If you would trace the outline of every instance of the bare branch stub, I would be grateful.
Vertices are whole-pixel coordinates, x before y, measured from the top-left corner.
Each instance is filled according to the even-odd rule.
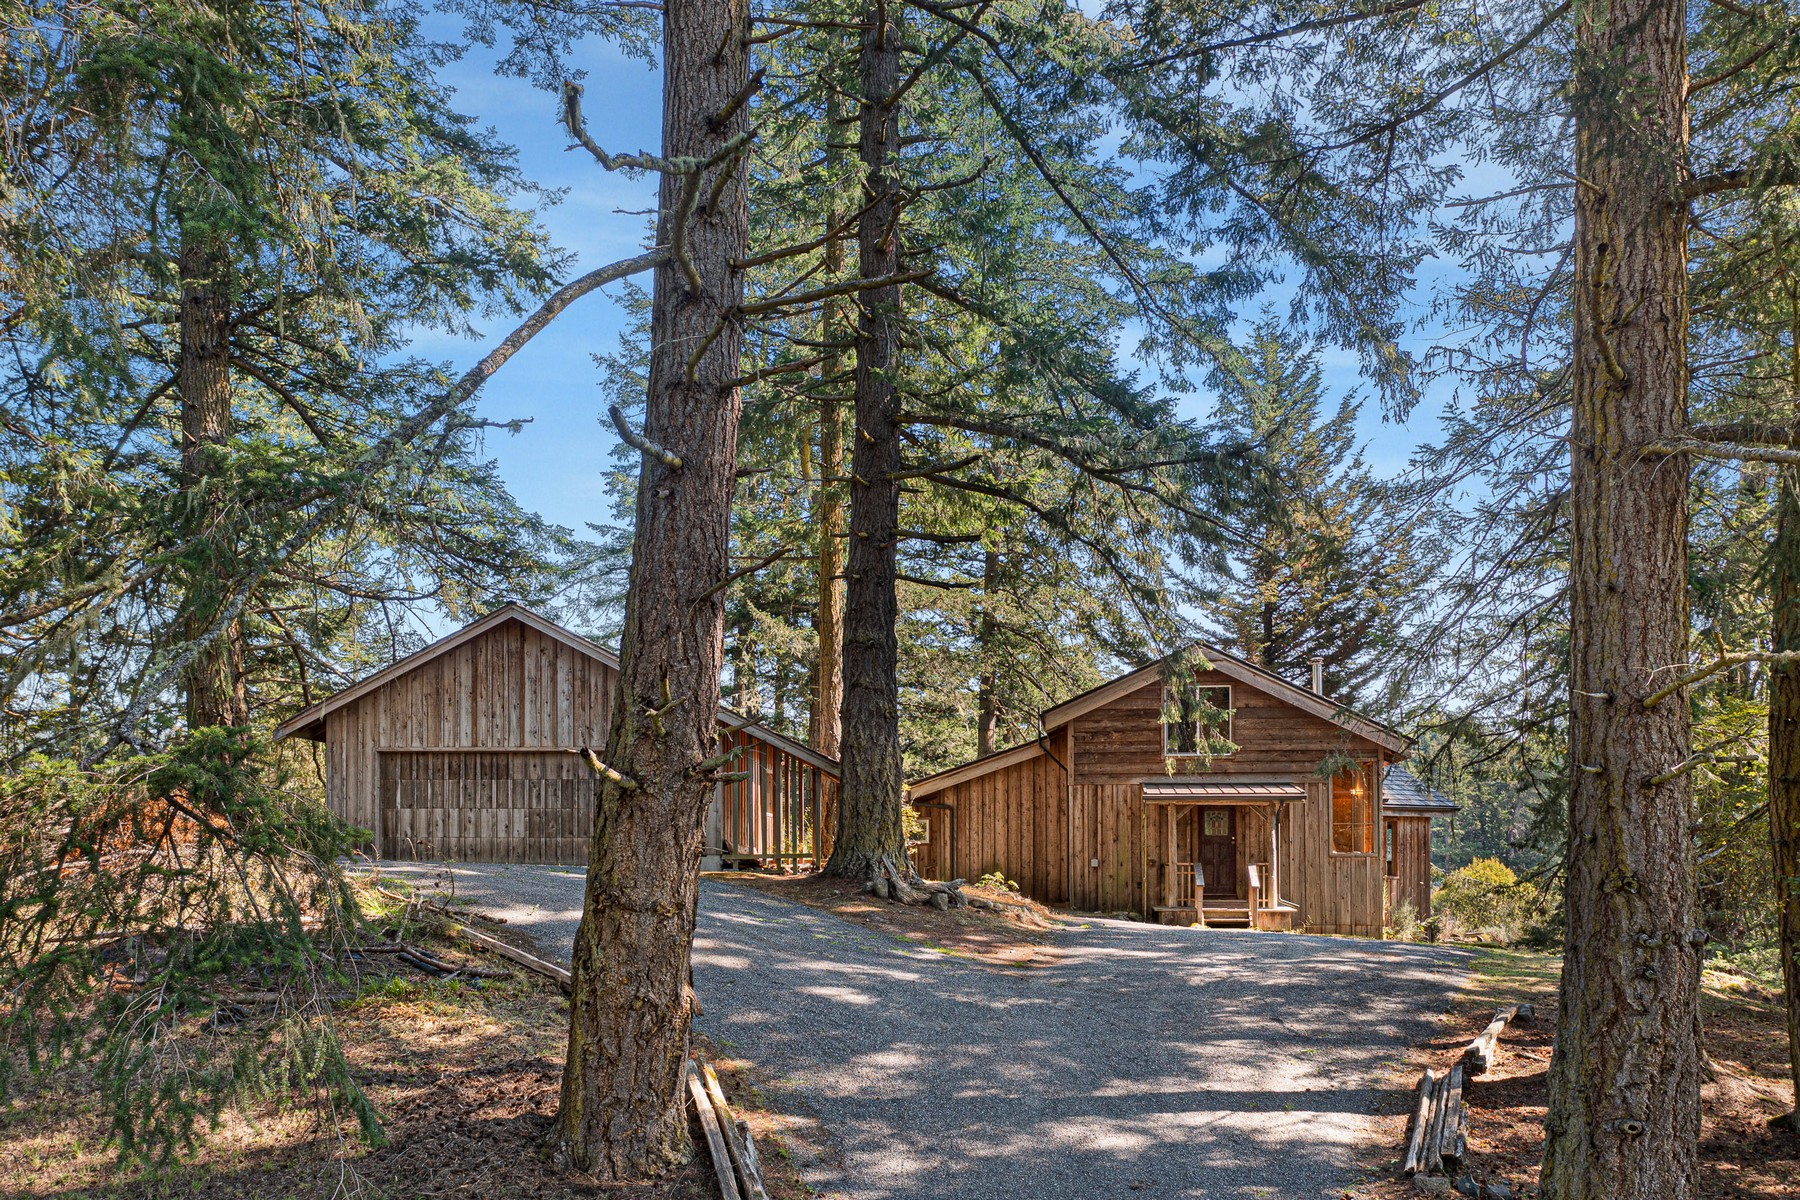
[[[637,781],[611,767],[602,761],[594,751],[584,746],[578,752],[590,768],[599,775],[627,791],[636,791],[641,788]]]
[[[662,462],[672,469],[680,469],[684,463],[680,456],[632,429],[619,406],[611,405],[608,410],[611,421],[622,440],[641,452]]]
[[[737,580],[758,571],[790,554],[796,548],[792,546],[782,546],[772,553],[745,567],[732,572],[694,599],[693,604],[699,605]]]

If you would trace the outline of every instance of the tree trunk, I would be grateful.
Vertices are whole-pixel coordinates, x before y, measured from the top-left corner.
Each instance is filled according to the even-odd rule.
[[[680,462],[642,456],[618,688],[603,762],[627,782],[608,776],[601,786],[581,923],[574,950],[569,1040],[555,1138],[561,1159],[608,1182],[646,1178],[681,1160],[687,1151],[683,1084],[693,1004],[689,954],[695,918],[704,815],[715,785],[701,764],[716,754],[725,579],[730,570],[729,529],[739,416],[740,327],[733,317],[741,302],[748,218],[740,158],[705,172],[684,241],[697,290],[680,262],[665,263],[654,275],[651,354],[644,436]],[[664,9],[663,157],[707,160],[746,128],[748,10],[744,0],[667,0]],[[659,196],[659,245],[675,245],[685,177],[664,175]],[[721,170],[732,178],[715,188]]]
[[[811,735],[812,746],[832,758],[839,754],[843,691],[842,630],[844,594],[843,500],[840,480],[844,473],[842,416],[838,393],[845,380],[847,355],[838,346],[854,336],[844,316],[844,302],[827,300],[824,307],[823,339],[829,346],[821,371],[822,394],[819,417],[818,487],[815,496],[814,524],[817,549],[817,607],[815,617],[817,648]],[[844,256],[842,239],[835,237],[825,246],[825,276],[829,283],[843,278]],[[844,103],[835,89],[828,104],[827,143],[840,139]],[[828,232],[843,223],[848,213],[836,202],[829,207],[825,223]],[[828,161],[841,153],[827,146]]]
[[[996,551],[988,550],[984,556],[982,611],[977,625],[977,648],[979,660],[977,707],[977,757],[985,757],[994,753],[997,719],[997,673],[993,662],[996,625],[992,612],[994,590],[998,585],[999,561]]]
[[[856,341],[854,429],[843,656],[842,773],[837,834],[826,873],[855,880],[879,881],[909,876],[900,806],[903,777],[898,731],[896,556],[900,468],[898,372],[901,298],[899,285],[862,291]],[[896,180],[890,173],[889,160],[898,146],[898,115],[893,95],[899,83],[900,7],[877,4],[867,10],[868,27],[859,55],[861,81],[860,154],[865,173],[866,205],[858,220],[859,271],[867,279],[896,275],[901,261]]]
[[[1800,664],[1778,661],[1771,669],[1768,753],[1769,822],[1773,875],[1778,904],[1778,943],[1782,967],[1791,1078],[1800,1099]],[[1800,653],[1800,471],[1790,467],[1779,471],[1776,530],[1771,553],[1773,579],[1771,649],[1777,653]],[[1795,346],[1795,395],[1800,399],[1800,347]],[[1800,1133],[1800,1107],[1785,1118],[1790,1128]]]
[[[230,329],[232,274],[228,247],[215,235],[184,234],[178,265],[181,286],[179,316],[180,353],[176,385],[180,400],[182,518],[190,536],[200,538],[203,549],[192,551],[186,584],[184,633],[189,641],[198,638],[215,623],[228,580],[235,574],[232,549],[223,528],[226,485],[217,475],[233,429]],[[188,727],[247,725],[249,720],[241,621],[234,621],[195,657],[187,672],[185,684]]]
[[[1691,751],[1686,691],[1649,706],[1644,700],[1688,661],[1687,463],[1659,448],[1683,436],[1686,426],[1686,213],[1679,197],[1686,151],[1684,9],[1676,0],[1586,0],[1576,8],[1575,315],[1571,435],[1571,719],[1566,952],[1561,988],[1561,1016],[1550,1074],[1543,1195],[1556,1200],[1681,1200],[1694,1194],[1700,1082],[1699,946],[1693,925],[1689,776],[1672,773]]]

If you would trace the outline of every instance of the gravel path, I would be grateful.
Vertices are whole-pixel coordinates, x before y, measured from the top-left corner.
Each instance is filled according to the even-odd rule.
[[[1377,1094],[1381,1063],[1429,1036],[1429,1015],[1442,1011],[1465,975],[1467,954],[1449,949],[1351,939],[1179,929],[1097,919],[1061,935],[1064,957],[1052,967],[1005,972],[950,958],[747,888],[705,880],[695,950],[696,981],[706,1013],[699,1026],[724,1047],[756,1063],[814,1111],[842,1153],[808,1168],[815,1187],[855,1200],[1059,1200],[1318,1197],[1340,1195]],[[545,949],[567,958],[581,901],[581,871],[555,867],[457,867],[456,891],[538,937]]]

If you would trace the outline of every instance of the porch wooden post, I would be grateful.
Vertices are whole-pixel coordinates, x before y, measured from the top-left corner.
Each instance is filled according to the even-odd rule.
[[[1162,805],[1165,815],[1164,896],[1165,907],[1171,908],[1175,907],[1175,897],[1176,825],[1176,806],[1172,805]]]
[[[1272,801],[1270,817],[1270,874],[1268,890],[1269,899],[1274,904],[1281,904],[1279,860],[1279,826],[1284,805],[1279,801]]]

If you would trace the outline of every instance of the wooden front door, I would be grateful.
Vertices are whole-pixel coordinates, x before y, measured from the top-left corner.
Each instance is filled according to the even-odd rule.
[[[1227,806],[1201,807],[1198,814],[1199,828],[1199,845],[1196,861],[1204,875],[1206,897],[1238,897],[1240,893],[1237,865],[1237,821],[1235,808]]]

